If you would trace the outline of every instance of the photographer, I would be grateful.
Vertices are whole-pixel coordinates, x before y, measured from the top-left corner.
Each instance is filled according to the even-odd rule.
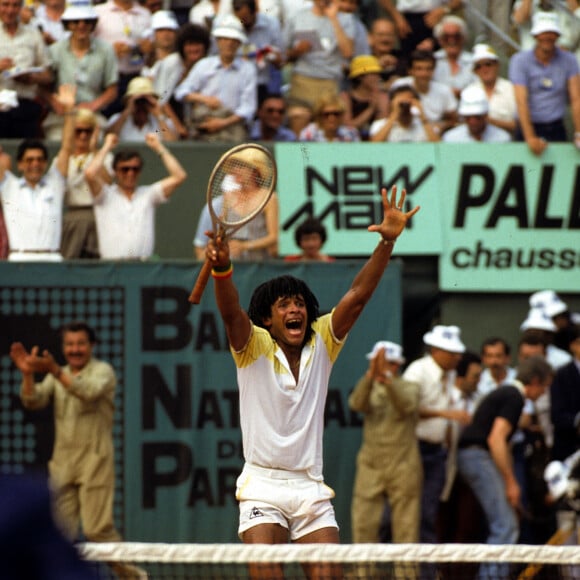
[[[106,131],[117,135],[120,141],[145,141],[145,136],[150,133],[155,133],[164,141],[176,141],[179,135],[173,123],[162,111],[158,96],[155,92],[151,80],[144,77],[136,77],[130,81],[125,97],[125,106],[123,111],[112,116],[107,125]]]
[[[391,108],[388,117],[372,122],[369,132],[371,142],[434,142],[439,141],[439,137],[430,121],[426,117],[418,94],[410,84],[402,84],[393,88],[389,93]]]

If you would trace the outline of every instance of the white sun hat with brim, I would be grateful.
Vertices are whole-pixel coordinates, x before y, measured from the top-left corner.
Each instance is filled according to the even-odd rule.
[[[426,345],[438,348],[453,353],[464,353],[466,349],[460,337],[461,332],[458,326],[450,326],[436,325],[434,328],[423,336],[423,340]]]
[[[499,61],[499,58],[495,50],[490,45],[481,43],[474,45],[472,53],[472,62],[474,65],[478,62],[484,60],[488,60]]]
[[[555,499],[559,499],[566,493],[568,486],[569,470],[563,462],[559,461],[551,461],[546,467],[544,471],[544,479],[548,487],[551,496]]]
[[[458,114],[462,116],[479,115],[486,115],[489,110],[489,103],[485,91],[477,85],[464,89],[461,93],[460,101],[458,109]]]
[[[551,318],[568,311],[568,307],[566,303],[562,301],[555,291],[551,290],[542,290],[531,295],[529,299],[530,308],[540,308]]]
[[[67,3],[66,8],[61,17],[61,21],[88,20],[98,20],[98,14],[94,8],[90,0],[73,0]]]
[[[212,36],[216,38],[228,38],[237,40],[242,43],[246,42],[247,38],[242,25],[239,19],[233,15],[227,14],[215,21],[212,31]]]
[[[550,316],[541,308],[533,308],[529,310],[527,317],[520,326],[520,331],[524,332],[524,331],[532,329],[539,330],[543,330],[551,332],[555,332],[557,329]]]
[[[382,348],[384,350],[384,354],[386,361],[393,362],[400,364],[405,364],[405,359],[403,355],[403,350],[401,346],[395,343],[388,341],[379,341],[375,343],[371,352],[366,354],[366,359],[371,359],[375,358]]]
[[[532,26],[530,34],[536,36],[545,32],[552,32],[561,35],[562,31],[561,30],[560,20],[558,12],[554,11],[539,11],[534,14],[532,20]]]
[[[172,11],[168,10],[159,10],[152,14],[151,21],[151,30],[161,30],[165,29],[178,31],[179,25],[177,19],[175,15]]]

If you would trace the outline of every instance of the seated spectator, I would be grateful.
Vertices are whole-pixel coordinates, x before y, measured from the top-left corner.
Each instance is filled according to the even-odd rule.
[[[146,136],[145,141],[149,148],[160,157],[169,175],[151,185],[139,186],[138,181],[143,165],[143,160],[137,151],[125,150],[118,151],[114,156],[113,165],[115,180],[111,185],[104,177],[103,167],[109,154],[116,146],[118,142],[117,136],[113,134],[106,135],[104,143],[85,170],[85,176],[94,199],[95,214],[99,244],[99,252],[102,259],[124,259],[143,260],[152,257],[155,243],[155,210],[158,205],[166,202],[177,188],[185,181],[187,174],[173,154],[163,145],[157,134],[151,133]]]
[[[462,6],[464,0],[450,0],[444,3],[439,0],[426,0],[419,2],[412,0],[378,0],[387,12],[396,26],[403,58],[408,59],[414,50],[434,51],[436,47],[436,43],[433,33],[433,29],[440,21],[446,15]]]
[[[60,19],[65,11],[66,4],[64,0],[43,0],[35,11],[32,21],[32,25],[37,27],[42,33],[45,44],[48,46],[66,37],[66,31]]]
[[[96,10],[88,3],[69,5],[62,17],[63,24],[70,35],[51,45],[49,50],[54,73],[56,90],[63,84],[75,84],[77,88],[76,95],[77,106],[99,115],[99,123],[104,126],[106,119],[100,112],[114,101],[117,95],[118,71],[117,60],[113,49],[107,42],[93,37],[98,18]],[[64,120],[54,94],[48,94],[47,99],[51,109],[43,124],[45,137],[50,140],[61,140]]]
[[[278,253],[278,230],[279,224],[278,199],[275,191],[264,208],[255,218],[235,232],[229,240],[230,256],[238,260],[245,261],[263,260],[276,257]],[[198,260],[204,260],[206,247],[209,240],[206,234],[212,230],[212,223],[208,208],[206,203],[200,216],[194,242],[195,255]],[[242,175],[239,170],[231,170],[230,178],[222,183],[223,195],[216,201],[221,201],[221,205],[216,211],[221,212],[226,203],[227,197],[242,187],[248,188],[247,170]],[[263,175],[256,167],[263,166],[263,162],[260,158],[252,167],[252,173],[253,189],[258,190],[263,186]]]
[[[384,89],[388,89],[392,81],[398,78],[406,75],[406,60],[402,58],[401,50],[397,47],[398,43],[398,39],[394,23],[387,18],[377,18],[371,23],[369,33],[369,42],[372,55],[378,59],[381,70],[381,78]]]
[[[352,14],[340,12],[336,1],[314,0],[311,8],[303,8],[286,21],[284,29],[284,41],[287,59],[292,65],[289,91],[287,97],[289,101],[314,106],[318,98],[328,95],[338,95],[343,75],[343,64],[345,59],[350,60],[354,53],[355,20]]]
[[[375,121],[370,128],[370,140],[374,142],[434,142],[439,141],[439,136],[433,125],[426,116],[418,94],[412,86],[401,84],[392,88],[389,94],[391,103],[390,114],[386,117]]]
[[[300,141],[324,142],[355,142],[360,141],[360,136],[357,130],[344,124],[345,110],[345,106],[343,100],[337,95],[328,95],[319,99],[314,110],[314,121],[304,128],[301,132],[299,138]]]
[[[60,104],[65,112],[65,127],[61,147],[48,171],[48,151],[43,142],[35,139],[26,139],[19,144],[17,151],[17,167],[22,177],[15,176],[10,170],[10,157],[3,152],[0,156],[0,198],[8,232],[10,250],[9,261],[61,261],[60,247],[63,203],[68,165],[73,146],[75,88],[64,84],[59,91]]]
[[[287,121],[288,127],[295,135],[298,140],[302,131],[302,130],[312,122],[313,112],[311,108],[307,105],[293,104],[295,105],[290,104],[287,108]]]
[[[158,10],[152,15],[151,22],[151,33],[152,40],[151,51],[145,56],[144,65],[141,71],[141,75],[150,78],[154,78],[155,72],[161,61],[171,54],[175,53],[177,33],[179,26],[175,15],[170,10]]]
[[[516,119],[517,111],[514,88],[512,83],[506,79],[499,76],[500,63],[496,53],[488,44],[479,44],[474,47],[473,56],[473,69],[478,78],[468,87],[479,86],[485,91],[489,102],[488,122],[493,125],[505,130],[513,135],[516,127]]]
[[[382,70],[377,59],[370,55],[356,56],[351,62],[349,77],[351,85],[350,90],[340,93],[345,105],[345,124],[354,127],[359,131],[362,140],[368,140],[370,126],[376,120],[387,116],[389,108],[388,94],[380,89],[380,74]]]
[[[173,141],[177,139],[177,131],[171,120],[163,112],[158,96],[155,92],[151,80],[145,77],[136,77],[130,83],[124,98],[125,104],[123,111],[112,116],[107,123],[106,132],[116,134],[121,141],[145,141],[146,136],[150,133],[156,133],[163,141]]]
[[[321,251],[327,239],[327,231],[323,224],[317,218],[309,217],[296,228],[294,235],[296,245],[301,249],[301,253],[299,254],[285,256],[285,261],[295,262],[298,261],[312,261],[331,262],[336,260],[334,258],[322,253]]]
[[[272,94],[266,96],[258,109],[257,118],[252,125],[249,136],[251,140],[289,142],[296,140],[296,136],[293,131],[284,125],[286,111],[285,102],[282,96],[278,94]]]
[[[432,80],[435,66],[435,59],[432,52],[416,51],[411,54],[409,72],[410,76],[401,78],[393,82],[391,90],[400,85],[411,84],[419,95],[423,109],[427,118],[435,125],[436,130],[440,134],[457,123],[457,101],[450,87],[446,85]]]
[[[104,3],[98,4],[95,8],[99,18],[95,32],[96,37],[112,45],[117,57],[119,74],[118,93],[116,99],[104,111],[105,116],[109,117],[123,109],[125,94],[130,81],[139,75],[144,63],[144,55],[149,48],[151,42],[143,36],[143,32],[151,28],[151,13],[136,0],[108,0]]]
[[[177,87],[187,76],[194,65],[207,55],[210,43],[210,37],[207,29],[199,25],[186,23],[179,29],[176,42],[176,51],[159,62],[155,69],[153,78],[154,90],[159,96],[164,113],[169,116],[177,130],[180,137],[184,138],[188,137],[183,104],[177,101],[174,96],[174,92]]]
[[[217,40],[218,54],[214,56],[209,56],[199,61],[175,90],[175,97],[177,101],[192,105],[191,112],[186,119],[192,138],[204,141],[243,142],[247,136],[247,128],[253,119],[257,108],[257,75],[255,66],[237,56],[239,48],[245,41],[246,37],[239,19],[234,16],[225,16],[212,31],[212,36]]]
[[[444,142],[451,143],[484,142],[503,143],[510,142],[512,139],[510,134],[506,131],[489,123],[488,118],[489,105],[487,96],[481,87],[474,86],[465,89],[461,94],[461,98],[458,111],[464,122],[444,133],[442,139]]]
[[[257,78],[258,102],[259,104],[268,93],[280,93],[282,82],[280,69],[283,64],[281,29],[279,21],[274,17],[259,11],[256,0],[233,0],[232,5],[234,14],[242,23],[246,37],[246,41],[241,48],[242,55],[255,64],[257,71]]]
[[[69,160],[65,197],[65,211],[63,219],[61,246],[61,253],[64,259],[90,259],[99,257],[97,233],[93,207],[93,198],[85,178],[84,171],[93,158],[97,149],[98,138],[100,134],[97,115],[87,109],[78,109],[75,116],[74,139],[73,150]],[[105,160],[103,171],[103,181],[110,183],[112,179],[112,153]]]
[[[467,33],[465,21],[457,16],[450,15],[444,17],[437,25],[434,30],[435,35],[441,47],[435,54],[436,62],[433,79],[438,82],[449,85],[452,89],[457,99],[462,90],[475,79],[472,69],[472,54],[464,49]]]
[[[0,110],[0,131],[3,139],[37,138],[41,135],[41,121],[44,110],[38,99],[40,86],[46,87],[52,82],[53,76],[49,67],[50,59],[41,33],[36,27],[25,25],[20,21],[21,0],[2,0],[0,4],[0,45],[2,52],[0,59],[0,91],[12,91],[13,102],[10,108]]]
[[[519,125],[516,135],[516,140],[525,140],[531,152],[536,155],[541,155],[549,142],[564,142],[568,140],[565,123],[565,119],[569,104],[575,133],[575,145],[580,147],[580,69],[574,55],[557,47],[556,43],[561,32],[557,14],[553,12],[539,12],[534,15],[531,33],[535,39],[535,45],[533,49],[518,52],[510,59],[509,70],[509,79],[514,84],[518,114]]]

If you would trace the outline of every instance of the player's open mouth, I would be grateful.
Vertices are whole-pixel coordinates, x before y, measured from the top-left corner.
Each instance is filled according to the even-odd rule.
[[[291,319],[286,322],[286,328],[289,330],[300,330],[302,326],[302,321],[299,319]]]

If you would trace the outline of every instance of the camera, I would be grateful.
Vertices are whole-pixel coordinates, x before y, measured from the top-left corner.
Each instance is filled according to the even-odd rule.
[[[140,97],[135,100],[135,104],[139,106],[145,106],[149,105],[149,100],[145,97]]]

